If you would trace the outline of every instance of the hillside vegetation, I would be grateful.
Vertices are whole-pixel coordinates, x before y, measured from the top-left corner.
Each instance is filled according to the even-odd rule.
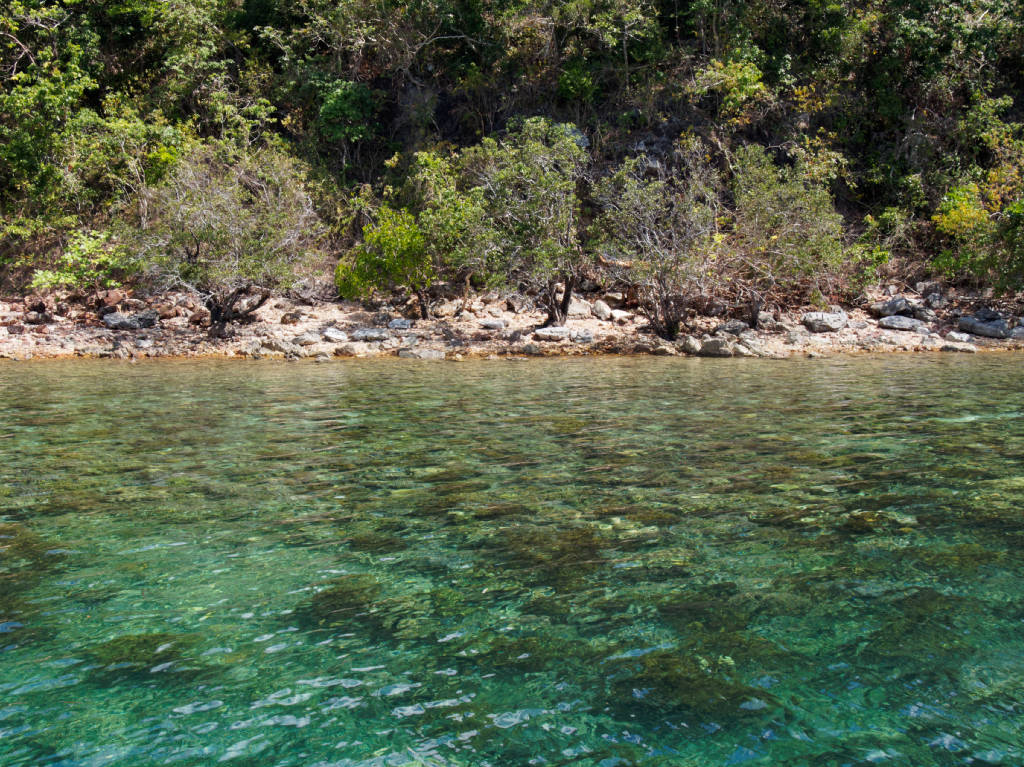
[[[830,303],[880,277],[937,275],[1002,291],[1022,288],[1024,266],[1024,0],[740,2],[728,0],[125,0],[12,0],[0,14],[0,212],[0,276],[7,291],[87,288],[128,281],[148,288],[187,287],[228,313],[242,296],[332,274],[342,296],[359,297],[396,287],[417,295],[424,313],[437,282],[520,290],[534,297],[555,323],[563,319],[573,289],[597,280],[629,285],[657,331],[671,338],[688,315],[718,301],[757,309],[769,303]]]

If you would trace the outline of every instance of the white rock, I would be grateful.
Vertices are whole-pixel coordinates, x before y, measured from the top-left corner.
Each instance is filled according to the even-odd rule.
[[[322,337],[330,342],[337,343],[343,343],[348,341],[349,337],[346,332],[335,327],[326,327],[321,332]]]
[[[592,315],[604,322],[612,318],[612,310],[603,300],[599,299],[594,302],[591,308]]]
[[[579,318],[591,316],[592,308],[590,304],[585,300],[573,298],[570,302],[568,313],[568,317],[579,317]]]
[[[559,341],[569,338],[570,334],[570,328],[559,326],[547,327],[537,329],[533,334],[537,339],[547,341]]]
[[[612,320],[619,324],[625,324],[631,320],[633,316],[633,314],[624,310],[611,310],[611,316]]]

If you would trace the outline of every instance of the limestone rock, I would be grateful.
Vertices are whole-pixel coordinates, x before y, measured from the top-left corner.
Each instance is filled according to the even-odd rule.
[[[632,313],[622,310],[611,310],[611,319],[618,324],[625,324],[631,320],[633,316]]]
[[[444,302],[443,302],[433,309],[433,315],[439,318],[448,318],[456,316],[462,309],[461,301],[453,300]]]
[[[326,341],[334,343],[343,343],[349,341],[349,337],[346,332],[338,328],[331,326],[321,330],[321,335]]]
[[[682,351],[690,355],[699,355],[702,349],[702,345],[699,339],[691,335],[687,335],[682,341],[681,346]]]
[[[505,328],[506,324],[504,320],[499,318],[487,318],[480,321],[480,325],[483,329],[492,330],[502,330]]]
[[[544,341],[561,341],[569,338],[570,334],[570,329],[562,326],[553,326],[549,327],[540,328],[534,331],[534,336],[538,339]]]
[[[835,332],[840,330],[847,326],[848,322],[848,317],[845,312],[811,312],[803,315],[802,320],[803,325],[812,332],[816,333]]]
[[[976,317],[966,316],[960,318],[958,322],[958,328],[963,331],[985,337],[1002,339],[1007,338],[1010,334],[1010,330],[1005,320],[1001,319],[987,320],[983,320]]]
[[[715,331],[715,334],[725,333],[737,336],[751,328],[747,323],[738,319],[732,319],[718,326]]]
[[[299,349],[296,345],[282,339],[271,337],[261,339],[261,346],[264,351],[271,353],[278,353],[288,355],[298,355]]]
[[[732,340],[722,337],[714,337],[706,340],[701,344],[700,356],[709,357],[731,357],[734,355],[735,345]]]
[[[575,317],[579,318],[590,317],[592,312],[592,306],[586,301],[582,299],[573,298],[570,302],[568,313],[568,317]]]
[[[611,320],[612,311],[608,304],[604,301],[599,299],[592,304],[591,311],[594,317],[603,321]]]
[[[445,359],[445,355],[444,351],[437,349],[429,349],[403,348],[398,350],[398,356],[402,358],[406,358],[426,360],[441,360]]]
[[[137,330],[154,326],[158,318],[157,312],[153,311],[147,311],[132,315],[126,315],[119,312],[114,312],[108,313],[103,316],[103,322],[107,328],[117,330]]]
[[[359,342],[378,342],[386,340],[390,337],[389,331],[381,328],[361,328],[354,331],[351,335],[352,340]]]
[[[907,316],[895,314],[884,316],[878,322],[879,327],[890,330],[905,331],[913,331],[917,330],[924,324],[919,320]]]
[[[906,298],[900,296],[896,296],[887,300],[874,303],[869,308],[869,312],[874,316],[879,318],[891,316],[910,312],[910,305]]]
[[[316,344],[319,340],[315,334],[307,332],[300,335],[292,339],[293,343],[299,346],[306,347]]]
[[[389,321],[387,327],[394,330],[407,330],[412,328],[412,321],[404,318],[397,318]]]

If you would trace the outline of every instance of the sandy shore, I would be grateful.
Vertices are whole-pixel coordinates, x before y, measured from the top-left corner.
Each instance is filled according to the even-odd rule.
[[[845,309],[841,329],[812,332],[818,324],[808,320],[807,312],[766,316],[753,331],[737,320],[701,318],[673,343],[649,333],[645,318],[626,308],[615,308],[615,295],[576,300],[564,328],[541,328],[545,314],[534,310],[515,310],[515,305],[499,295],[445,302],[437,307],[434,320],[413,320],[396,310],[375,312],[349,302],[298,303],[284,298],[270,301],[258,311],[258,321],[234,327],[230,338],[210,339],[200,321],[204,312],[188,295],[170,294],[139,301],[112,290],[80,301],[0,299],[0,358],[23,360],[42,358],[95,357],[108,358],[183,357],[310,358],[324,361],[336,358],[394,356],[423,359],[458,359],[500,356],[573,356],[607,354],[640,354],[778,358],[890,352],[976,352],[1024,350],[1024,326],[1016,316],[1004,319],[1012,337],[1001,340],[963,332],[958,310],[925,311],[926,322],[906,317],[907,329],[888,329],[885,324],[896,324],[863,309]],[[910,296],[911,306],[923,307],[921,300]]]

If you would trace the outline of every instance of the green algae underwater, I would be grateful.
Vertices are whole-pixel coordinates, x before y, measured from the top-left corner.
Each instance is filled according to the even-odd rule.
[[[636,359],[485,361],[456,364],[366,361],[322,365],[215,361],[136,364],[80,361],[0,365],[0,765],[273,765],[282,767],[586,765],[1020,765],[1024,760],[1024,399],[1019,356],[850,358],[806,361]]]

